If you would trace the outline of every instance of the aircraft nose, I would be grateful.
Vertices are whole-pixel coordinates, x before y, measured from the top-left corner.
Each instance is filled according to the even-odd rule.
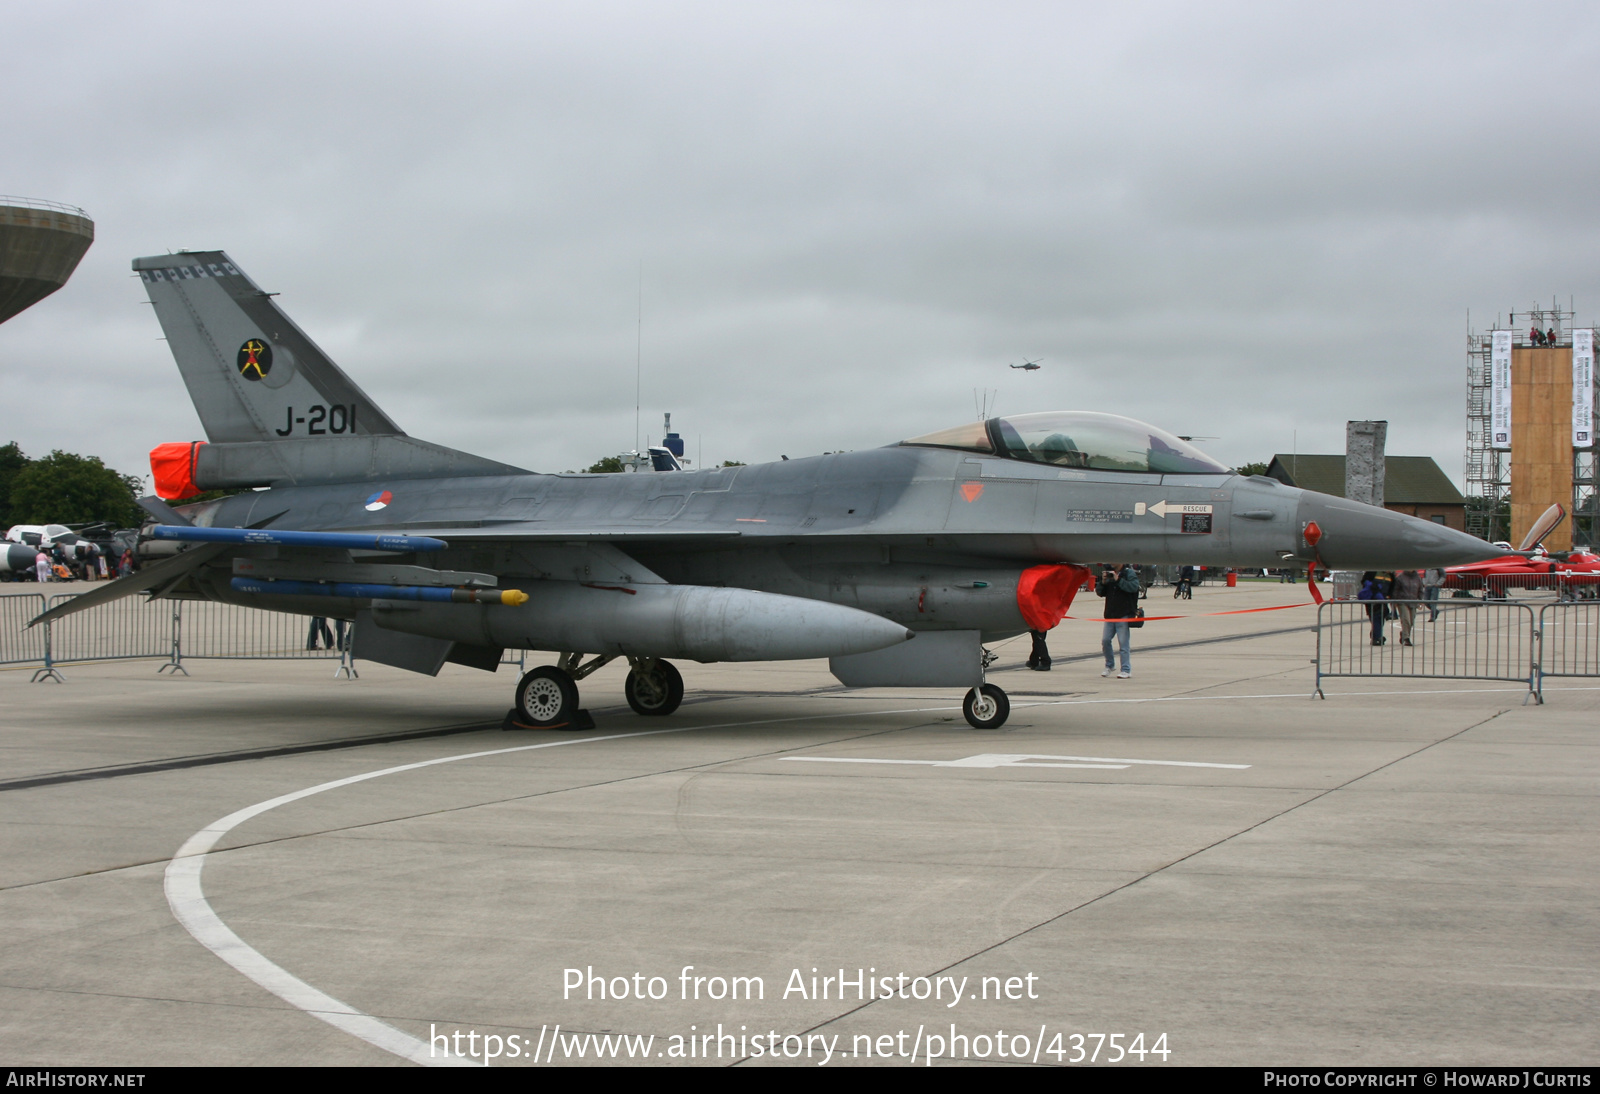
[[[1436,523],[1346,499],[1306,491],[1300,502],[1297,519],[1302,530],[1313,520],[1322,532],[1316,549],[1328,567],[1344,569],[1420,569],[1451,566],[1501,557],[1505,552],[1484,541]]]

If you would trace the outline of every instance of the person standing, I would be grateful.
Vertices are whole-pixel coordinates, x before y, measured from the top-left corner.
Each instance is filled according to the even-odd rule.
[[[334,637],[328,626],[326,617],[317,616],[311,618],[309,634],[308,634],[306,650],[317,650],[319,637],[323,648],[334,649]]]
[[[1412,633],[1418,607],[1424,596],[1424,579],[1420,570],[1397,571],[1393,586],[1393,594],[1394,604],[1400,623],[1402,646],[1413,646]]]
[[[1441,589],[1446,578],[1444,570],[1439,568],[1430,568],[1424,572],[1424,598],[1431,612],[1429,622],[1437,621],[1439,610],[1437,604]]]
[[[1385,645],[1384,622],[1387,609],[1387,594],[1384,583],[1373,570],[1363,573],[1362,583],[1357,595],[1357,599],[1366,602],[1366,608],[1371,624],[1371,645],[1376,646]]]
[[[1120,652],[1121,671],[1117,673],[1119,679],[1131,678],[1130,643],[1130,623],[1137,613],[1140,588],[1137,570],[1125,563],[1114,569],[1105,567],[1096,583],[1096,595],[1105,599],[1105,607],[1102,646],[1105,664],[1101,677],[1109,677],[1115,669],[1112,640],[1117,639]]]
[[[51,578],[51,561],[49,555],[41,551],[36,555],[35,564],[36,581],[41,584],[48,582]]]
[[[1031,629],[1032,648],[1030,656],[1026,664],[1029,669],[1040,671],[1050,671],[1052,663],[1047,644],[1047,632]]]

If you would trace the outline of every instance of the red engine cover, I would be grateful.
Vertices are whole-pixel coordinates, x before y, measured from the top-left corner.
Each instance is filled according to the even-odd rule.
[[[164,500],[173,501],[193,497],[205,492],[194,483],[195,461],[198,448],[206,441],[163,443],[150,451],[150,462],[153,474],[155,494]]]

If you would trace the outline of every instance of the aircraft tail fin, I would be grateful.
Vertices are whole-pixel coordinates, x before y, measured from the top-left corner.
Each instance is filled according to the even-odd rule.
[[[397,476],[418,478],[515,474],[523,470],[409,437],[335,364],[222,251],[208,251],[139,258],[132,262],[145,287],[210,443],[191,449],[194,482],[201,490],[326,481],[368,481]]]
[[[132,265],[143,281],[208,438],[212,443],[269,441],[320,436],[405,435],[401,429],[278,308],[271,295],[262,291],[221,251],[191,252],[135,259]]]

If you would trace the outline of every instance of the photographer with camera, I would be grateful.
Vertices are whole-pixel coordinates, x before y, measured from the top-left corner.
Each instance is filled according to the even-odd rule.
[[[1117,674],[1119,679],[1131,678],[1130,649],[1130,622],[1137,616],[1140,585],[1137,572],[1131,565],[1124,563],[1115,569],[1104,567],[1095,585],[1096,595],[1105,599],[1105,606],[1102,649],[1106,665],[1100,676],[1109,677],[1114,670],[1112,638],[1116,636],[1120,648],[1121,670]]]

